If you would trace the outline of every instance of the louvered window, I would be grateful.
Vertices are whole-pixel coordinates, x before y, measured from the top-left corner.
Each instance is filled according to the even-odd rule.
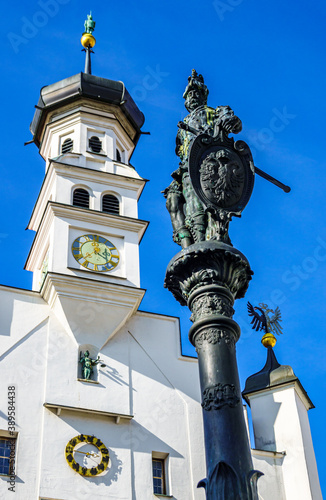
[[[121,162],[121,154],[119,150],[120,149],[116,149],[116,160],[119,162]]]
[[[100,153],[102,149],[102,143],[98,137],[96,136],[92,136],[89,140],[89,147],[93,152]]]
[[[76,206],[85,208],[89,208],[89,192],[84,189],[79,188],[74,190],[73,197],[73,205]]]
[[[65,139],[62,145],[61,149],[61,153],[64,154],[69,152],[72,151],[73,147],[73,142],[71,138],[66,138],[68,139]]]
[[[103,196],[102,201],[102,211],[108,213],[115,214],[119,214],[119,201],[117,197],[113,195],[109,194]]]

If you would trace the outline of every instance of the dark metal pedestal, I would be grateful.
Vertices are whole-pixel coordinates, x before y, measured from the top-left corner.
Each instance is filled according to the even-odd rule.
[[[192,313],[193,324],[189,332],[190,341],[196,348],[198,354],[206,454],[207,477],[197,485],[205,487],[207,500],[257,500],[257,480],[262,473],[253,470],[251,455],[241,399],[241,393],[236,358],[235,345],[240,336],[240,328],[232,318],[234,300],[245,295],[252,273],[248,261],[239,251],[224,243],[213,241],[208,241],[191,245],[177,254],[169,264],[166,275],[165,285],[182,305],[188,305]]]

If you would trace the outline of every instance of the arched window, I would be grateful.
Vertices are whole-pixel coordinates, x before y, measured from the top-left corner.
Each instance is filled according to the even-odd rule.
[[[84,208],[89,208],[89,194],[87,190],[80,188],[78,188],[74,190],[73,195],[73,205],[76,206]]]
[[[108,213],[115,214],[119,214],[120,210],[119,209],[119,201],[117,197],[111,194],[107,194],[103,196],[102,201],[102,211]]]
[[[73,142],[71,138],[66,138],[62,144],[61,149],[61,153],[64,154],[69,152],[72,151],[73,147]]]
[[[89,140],[89,147],[93,152],[100,153],[102,149],[102,143],[100,139],[96,136],[92,136]]]
[[[116,159],[119,163],[120,162],[122,161],[121,157],[121,153],[120,153],[119,149],[116,149]]]

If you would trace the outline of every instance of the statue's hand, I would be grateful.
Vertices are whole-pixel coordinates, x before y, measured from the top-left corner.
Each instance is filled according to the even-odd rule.
[[[228,133],[232,133],[236,134],[240,132],[242,129],[242,123],[240,119],[236,116],[229,116],[231,117],[226,117],[222,119],[223,127]]]

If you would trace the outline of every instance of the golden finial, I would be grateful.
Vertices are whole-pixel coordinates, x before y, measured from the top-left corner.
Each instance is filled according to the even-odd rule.
[[[261,342],[264,347],[268,348],[269,347],[274,347],[277,341],[276,337],[272,334],[271,333],[267,333],[262,337]]]

